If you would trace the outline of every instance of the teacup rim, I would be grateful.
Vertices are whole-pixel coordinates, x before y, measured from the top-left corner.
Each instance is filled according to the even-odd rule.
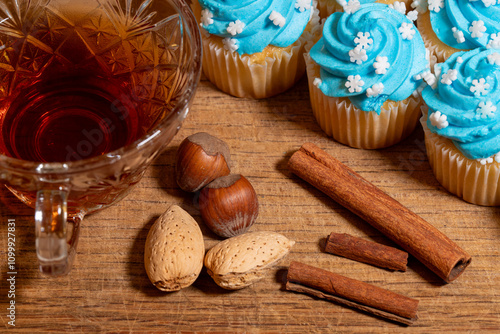
[[[188,81],[186,84],[187,88],[181,95],[178,102],[172,109],[170,115],[166,117],[145,134],[133,142],[127,145],[102,155],[73,161],[61,162],[41,162],[24,160],[2,154],[0,154],[0,170],[19,172],[30,174],[56,174],[60,173],[69,174],[73,174],[95,169],[112,164],[129,156],[140,150],[143,146],[149,143],[159,136],[161,129],[167,129],[176,125],[175,133],[179,130],[183,121],[187,116],[190,105],[195,95],[196,91],[201,75],[201,64],[202,54],[201,35],[196,20],[192,11],[188,4],[183,1],[175,0],[168,0],[174,2],[178,9],[182,13],[181,18],[189,25],[189,33],[192,34],[193,52],[192,62],[188,68]],[[190,22],[186,20],[186,14],[190,18]]]

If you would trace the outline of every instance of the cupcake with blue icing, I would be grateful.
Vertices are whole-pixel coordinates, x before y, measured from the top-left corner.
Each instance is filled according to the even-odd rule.
[[[427,107],[421,121],[424,128],[427,154],[435,176],[445,189],[471,203],[488,206],[500,205],[500,53],[499,49],[476,48],[470,51],[463,51],[452,54],[444,63],[437,64],[437,79],[435,85],[426,87],[421,93]]]
[[[245,0],[239,1],[217,0],[199,0],[193,3],[195,15],[198,16],[202,32],[203,46],[203,61],[202,68],[206,77],[221,90],[236,97],[265,98],[281,93],[295,84],[305,74],[305,64],[303,58],[305,43],[317,40],[320,35],[318,10],[312,0]]]
[[[496,0],[479,0],[475,1],[465,0],[415,0],[416,3],[420,3],[419,8],[422,13],[417,20],[417,25],[421,33],[427,48],[436,56],[438,62],[443,62],[454,53],[460,51],[466,51],[481,47],[492,48],[500,48],[500,1]]]
[[[411,20],[401,13],[383,4],[365,4],[353,13],[339,12],[332,14],[324,24],[322,36],[305,57],[306,61],[311,104],[315,118],[325,133],[341,143],[357,148],[372,149],[387,147],[397,143],[410,134],[415,128],[420,116],[421,101],[418,89],[422,83],[423,74],[429,71],[428,66],[427,53],[420,35]]]

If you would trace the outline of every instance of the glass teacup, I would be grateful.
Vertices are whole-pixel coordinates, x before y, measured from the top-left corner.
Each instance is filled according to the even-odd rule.
[[[67,273],[70,269],[78,239],[79,224],[85,215],[113,204],[123,198],[141,178],[147,168],[176,134],[188,112],[200,76],[201,44],[198,26],[187,4],[179,0],[9,0],[0,2],[0,180],[22,201],[35,208],[36,249],[41,272],[56,275]]]

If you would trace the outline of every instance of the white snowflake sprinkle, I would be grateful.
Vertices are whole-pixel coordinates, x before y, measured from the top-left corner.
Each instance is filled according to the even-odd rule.
[[[426,75],[423,76],[423,80],[430,86],[434,89],[437,85],[437,81],[435,75],[429,72],[427,72]]]
[[[455,69],[449,69],[448,71],[441,76],[441,83],[448,85],[451,85],[453,81],[457,79],[458,71]]]
[[[416,10],[411,10],[413,11],[409,11],[406,16],[407,16],[407,18],[411,21],[416,21],[418,18],[418,11]]]
[[[354,43],[359,47],[366,49],[370,46],[369,45],[373,43],[373,39],[372,38],[368,38],[370,37],[370,33],[368,32],[364,33],[362,32],[358,32],[357,36],[354,40]]]
[[[203,25],[206,26],[213,24],[214,20],[213,19],[213,14],[210,10],[206,9],[203,9],[201,13],[201,20]]]
[[[233,36],[242,33],[243,30],[245,26],[245,23],[239,20],[234,21],[236,22],[230,22],[228,27],[227,28],[227,32],[228,32]]]
[[[484,78],[480,78],[479,80],[475,79],[472,82],[472,86],[470,87],[470,91],[476,96],[478,96],[482,94],[486,94],[490,86],[486,81]]]
[[[445,4],[444,0],[428,0],[428,9],[437,13],[442,9],[440,8],[444,8]]]
[[[436,78],[439,78],[441,76],[442,72],[442,68],[440,64],[441,63],[437,63],[435,64],[434,65],[434,76],[435,74]]]
[[[465,42],[465,38],[463,32],[459,30],[455,27],[452,28],[453,35],[457,42],[457,43],[461,43]]]
[[[447,120],[447,116],[439,111],[434,111],[429,117],[430,122],[431,120],[431,124],[439,129],[441,129],[445,128],[449,126],[449,122]]]
[[[399,27],[399,31],[403,39],[408,40],[412,40],[416,32],[414,28],[413,30],[414,25],[410,23],[403,22],[400,28]]]
[[[500,53],[496,52],[493,53],[488,55],[487,57],[489,64],[493,65],[497,65],[500,66]]]
[[[494,155],[494,160],[498,163],[500,163],[500,153],[498,153]]]
[[[364,81],[361,80],[361,76],[359,75],[349,75],[345,84],[345,87],[348,88],[349,92],[352,93],[357,92],[361,92],[362,90],[362,86],[364,85]]]
[[[414,76],[415,81],[416,80],[420,80],[423,79],[427,84],[433,88],[436,88],[437,84],[437,82],[435,74],[431,73],[431,71],[427,70],[418,75]]]
[[[378,74],[385,74],[387,73],[387,69],[391,66],[390,65],[388,62],[388,57],[384,56],[377,56],[373,65],[375,69],[375,73]]]
[[[476,110],[478,116],[483,119],[490,117],[493,117],[495,112],[496,112],[497,108],[495,105],[493,105],[492,101],[487,101],[486,104],[484,101],[480,102],[477,109]]]
[[[428,60],[430,59],[430,50],[427,48],[425,48],[425,59]]]
[[[404,2],[395,1],[393,4],[389,4],[388,6],[393,9],[404,15],[406,14],[406,6]]]
[[[237,44],[237,40],[232,38],[224,38],[223,40],[224,48],[232,52],[237,51],[239,47]]]
[[[282,27],[285,25],[286,21],[285,17],[284,17],[279,13],[273,10],[269,16],[269,18],[273,23],[273,24],[277,26]]]
[[[427,11],[428,5],[427,1],[425,0],[415,0],[411,3],[411,7],[418,11],[421,14],[425,13]]]
[[[456,60],[456,62],[460,64],[463,63],[463,58],[459,56],[458,56]]]
[[[496,34],[497,33],[490,34],[490,39],[487,45],[485,46],[488,48],[500,48],[500,33]]]
[[[323,81],[319,78],[314,78],[313,83],[313,85],[319,88],[319,86],[322,82]]]
[[[383,92],[384,87],[383,83],[376,83],[371,87],[367,89],[366,94],[368,97],[372,97],[377,96]]]
[[[486,30],[486,28],[484,25],[484,21],[480,20],[478,20],[472,22],[470,28],[469,26],[469,30],[471,33],[471,37],[476,38],[481,38]]]
[[[480,158],[475,160],[478,161],[481,165],[485,165],[489,163],[492,163],[493,162],[493,158],[491,157],[487,157],[489,158]]]
[[[345,7],[347,5],[347,1],[345,0],[337,0],[337,2],[341,7]]]
[[[361,5],[359,0],[349,0],[346,5],[343,6],[344,12],[351,14],[355,13],[359,9]]]
[[[311,0],[296,0],[295,4],[295,8],[299,10],[301,12],[303,12],[310,9],[311,7]]]
[[[362,64],[362,62],[367,60],[368,58],[366,54],[366,50],[361,48],[361,47],[358,46],[353,49],[349,51],[350,61],[353,62],[354,62],[359,65],[360,64]]]
[[[496,4],[497,1],[495,0],[482,0],[483,3],[485,7],[489,7]]]
[[[424,89],[426,85],[423,81],[417,88],[413,91],[412,96],[416,98],[420,98],[421,96],[421,94]]]

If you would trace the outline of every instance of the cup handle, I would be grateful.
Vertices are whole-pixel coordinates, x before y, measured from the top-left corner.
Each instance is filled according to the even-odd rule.
[[[71,238],[68,238],[68,223],[67,202],[68,192],[64,190],[39,190],[37,194],[35,209],[36,248],[40,271],[44,274],[53,276],[65,274],[68,272],[71,266],[75,251],[79,221],[76,221],[71,232]]]

